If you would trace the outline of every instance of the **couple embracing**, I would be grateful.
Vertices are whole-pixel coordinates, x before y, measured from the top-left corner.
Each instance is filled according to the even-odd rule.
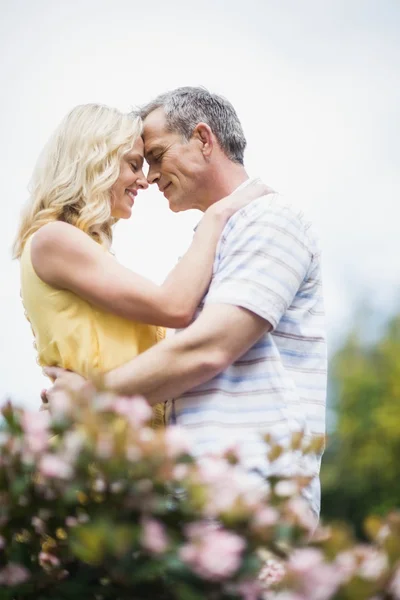
[[[266,475],[269,469],[262,435],[269,434],[284,444],[294,431],[303,430],[307,436],[322,435],[325,429],[326,347],[319,247],[311,224],[278,194],[257,179],[249,179],[244,166],[245,137],[234,107],[224,98],[201,88],[183,87],[161,95],[135,113],[126,114],[102,105],[78,106],[69,113],[48,142],[34,172],[30,199],[24,210],[14,246],[14,256],[20,259],[22,300],[35,337],[39,362],[55,383],[47,398],[59,388],[78,385],[100,372],[108,389],[127,396],[142,394],[153,407],[154,427],[175,422],[189,431],[193,453],[199,457],[235,446],[246,469]],[[111,251],[113,228],[119,219],[130,219],[137,193],[143,193],[150,184],[156,184],[174,212],[197,208],[204,213],[188,250],[161,286],[118,264]],[[304,492],[315,517],[320,511],[319,471],[321,455],[307,458],[306,472],[314,478]],[[289,474],[305,468],[293,459],[286,467]],[[165,338],[165,328],[180,330]],[[145,160],[148,164],[147,176],[143,171]]]

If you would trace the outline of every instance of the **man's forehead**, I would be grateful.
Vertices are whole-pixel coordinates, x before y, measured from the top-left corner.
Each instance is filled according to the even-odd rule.
[[[165,137],[169,133],[167,129],[165,116],[163,108],[160,108],[153,111],[144,119],[143,136],[145,146],[156,141]]]

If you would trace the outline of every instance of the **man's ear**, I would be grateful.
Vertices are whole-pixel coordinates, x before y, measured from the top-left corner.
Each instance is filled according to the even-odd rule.
[[[211,155],[213,149],[214,143],[214,136],[210,127],[205,123],[202,122],[198,123],[193,131],[192,137],[198,140],[201,144],[201,150],[205,158],[208,159]]]

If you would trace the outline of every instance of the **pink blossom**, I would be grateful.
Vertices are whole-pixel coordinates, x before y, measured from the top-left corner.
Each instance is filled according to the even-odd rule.
[[[396,600],[400,600],[400,565],[395,572],[394,576],[390,584],[389,588],[395,599]]]
[[[82,431],[74,430],[65,433],[63,442],[64,446],[64,451],[66,456],[69,462],[75,462],[83,448],[85,441],[85,437]]]
[[[268,588],[276,584],[281,582],[285,575],[285,570],[284,566],[282,562],[275,559],[268,559],[263,566],[259,574],[259,578],[263,585],[263,587]]]
[[[290,571],[296,574],[303,575],[309,572],[318,568],[322,565],[323,561],[323,555],[321,551],[314,548],[306,548],[300,549],[294,551],[290,557],[288,564],[289,564]]]
[[[199,461],[199,470],[198,470],[201,482],[207,484],[218,483],[223,478],[229,477],[232,471],[232,469],[225,459],[210,456],[206,456]]]
[[[139,434],[138,436],[140,441],[144,443],[148,443],[153,441],[155,437],[155,432],[152,428],[148,427],[144,427],[140,429]]]
[[[126,449],[126,459],[132,462],[136,462],[140,460],[142,456],[142,452],[137,446],[130,444],[129,444]]]
[[[297,593],[289,591],[283,591],[278,593],[271,596],[271,600],[308,600],[308,599],[301,595],[301,596]]]
[[[60,565],[60,563],[59,559],[55,556],[49,553],[44,552],[40,552],[39,555],[39,563],[42,565],[47,565],[49,566],[56,567]]]
[[[125,416],[133,427],[138,428],[142,427],[145,424],[152,418],[152,409],[146,400],[140,396],[135,396],[131,398],[125,397],[118,397],[114,403],[114,409],[116,413]]]
[[[275,485],[274,490],[275,494],[281,497],[289,497],[295,495],[298,491],[298,487],[294,481],[286,480],[281,480]]]
[[[18,564],[14,563],[8,563],[4,568],[0,570],[0,584],[8,586],[15,586],[23,583],[29,579],[29,574],[28,570],[24,567]]]
[[[48,411],[24,411],[21,417],[21,425],[25,433],[28,434],[40,432],[48,432],[50,421],[50,417]]]
[[[106,487],[105,481],[99,477],[97,477],[95,481],[93,483],[93,490],[96,492],[101,493],[105,491]]]
[[[110,433],[102,432],[99,437],[97,441],[96,447],[96,451],[99,457],[103,459],[108,459],[112,457],[114,446],[113,438]]]
[[[342,581],[347,582],[353,577],[355,572],[357,568],[357,562],[354,553],[350,551],[344,551],[339,553],[336,557],[335,562],[341,574]]]
[[[366,546],[361,546],[356,550],[362,560],[358,571],[360,576],[365,579],[374,581],[380,578],[388,567],[388,560],[386,555],[382,552],[372,547]]]
[[[295,576],[301,593],[309,600],[329,600],[335,593],[342,582],[342,575],[335,564],[328,564],[324,562],[322,552],[313,548],[298,549],[294,551],[288,562],[287,567],[289,575]]]
[[[167,427],[165,431],[165,439],[167,456],[171,458],[175,458],[183,454],[189,453],[190,449],[190,442],[187,433],[180,426],[172,426]]]
[[[111,492],[115,494],[121,493],[124,489],[125,483],[124,481],[115,481],[111,483],[110,488]]]
[[[298,496],[290,498],[287,504],[287,508],[291,516],[295,518],[295,522],[301,527],[302,527],[310,534],[314,532],[317,526],[318,522],[318,518],[312,511],[307,501],[303,497]]]
[[[25,444],[29,452],[35,454],[43,452],[47,447],[50,436],[49,430],[50,416],[47,411],[36,412],[34,411],[26,411],[22,414],[21,421],[21,425],[25,435]]]
[[[207,579],[216,581],[226,579],[235,573],[241,564],[241,554],[245,546],[245,542],[242,538],[235,534],[221,529],[211,528],[206,525],[200,533],[200,527],[195,527],[191,529],[192,536],[195,531],[197,535],[191,539],[189,543],[184,545],[180,551],[180,556],[183,561],[190,566],[195,573]]]
[[[272,507],[267,506],[265,507],[261,507],[255,514],[254,519],[254,523],[256,527],[271,527],[277,524],[279,516],[278,511]]]
[[[259,582],[255,581],[244,581],[237,586],[237,590],[241,595],[243,600],[258,600],[260,597],[260,592],[261,590]]]
[[[49,478],[70,479],[73,473],[73,470],[70,464],[68,464],[65,460],[61,458],[56,455],[50,454],[45,454],[41,459],[39,465],[39,469],[42,475]]]
[[[43,520],[36,516],[34,516],[31,521],[34,528],[36,532],[37,533],[41,534],[44,533],[45,529],[45,524]]]
[[[189,470],[187,465],[185,464],[179,464],[174,467],[173,472],[173,476],[176,480],[180,481],[184,479],[188,474]]]
[[[145,518],[144,517],[142,525],[142,531],[141,542],[144,548],[155,554],[161,554],[167,550],[169,543],[164,527],[158,520]]]

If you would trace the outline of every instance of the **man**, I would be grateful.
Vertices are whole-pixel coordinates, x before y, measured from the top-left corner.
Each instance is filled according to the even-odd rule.
[[[323,434],[326,387],[326,345],[321,280],[320,254],[311,226],[276,194],[271,190],[267,196],[254,201],[231,218],[222,234],[216,254],[212,282],[193,323],[123,366],[107,374],[105,382],[110,389],[125,395],[143,394],[151,404],[168,401],[168,420],[189,429],[195,455],[202,455],[236,446],[246,467],[264,472],[268,470],[263,434],[269,433],[281,441],[289,440],[293,432],[302,429],[309,435]],[[201,88],[186,87],[161,95],[143,109],[145,156],[149,164],[148,182],[157,184],[174,212],[195,208],[204,210],[250,180],[242,163],[246,141],[236,113],[228,101]],[[315,477],[306,494],[313,512],[319,514],[320,500],[318,476],[321,458],[317,457],[307,459],[307,471]],[[288,473],[303,468],[293,456]],[[58,369],[47,369],[53,377],[61,374]]]

